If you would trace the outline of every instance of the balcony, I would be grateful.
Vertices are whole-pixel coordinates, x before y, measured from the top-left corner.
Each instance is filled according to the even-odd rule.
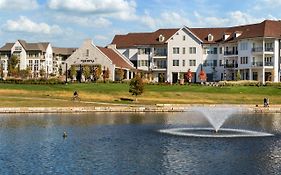
[[[226,56],[231,55],[238,55],[238,51],[237,50],[235,51],[226,51],[225,50],[224,55],[228,55]]]
[[[269,48],[265,48],[265,52],[274,52],[274,48],[272,47],[267,47]]]
[[[159,52],[154,52],[153,56],[156,57],[167,57],[167,53]]]
[[[256,48],[252,48],[252,52],[263,52],[263,48],[264,47],[254,47]],[[264,49],[265,52],[274,52],[274,48],[272,47],[268,47]]]
[[[263,66],[263,62],[252,62],[252,67],[262,67]]]
[[[274,66],[274,63],[272,62],[265,62],[265,66]]]
[[[252,67],[263,67],[263,62],[252,62]],[[266,62],[265,61],[264,66],[274,66],[274,63],[272,62]]]
[[[225,64],[225,68],[237,68],[238,66],[238,64]]]

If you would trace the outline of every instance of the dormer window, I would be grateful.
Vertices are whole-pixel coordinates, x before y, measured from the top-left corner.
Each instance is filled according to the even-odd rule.
[[[159,42],[164,42],[165,38],[161,33],[159,36]]]
[[[208,41],[213,41],[214,37],[212,34],[209,34],[208,37]]]
[[[242,33],[243,32],[237,31],[234,33],[234,37],[236,38],[239,37]]]
[[[224,38],[222,39],[226,40],[230,37],[230,33],[224,33]]]

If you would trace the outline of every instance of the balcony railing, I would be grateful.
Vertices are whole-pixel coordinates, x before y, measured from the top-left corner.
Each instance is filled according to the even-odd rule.
[[[254,47],[256,48],[252,48],[252,52],[263,52],[263,47]]]
[[[274,50],[274,48],[265,48],[265,51],[268,52],[273,52]]]
[[[166,51],[165,53],[161,52],[154,52],[154,55],[152,55],[157,57],[158,56],[167,56],[167,55]]]
[[[224,55],[238,55],[238,51],[226,51],[225,50]]]
[[[238,66],[238,64],[225,64],[225,68],[237,68]]]
[[[263,66],[263,62],[252,62],[252,67],[262,67]]]
[[[256,48],[252,48],[252,52],[263,52],[263,47],[254,47]],[[267,48],[266,47],[264,51],[267,52],[273,52],[274,50],[274,48],[270,47]]]
[[[263,62],[252,62],[252,66],[255,67],[263,67]],[[265,62],[264,65],[267,66],[274,66],[274,63],[272,62]]]
[[[272,62],[265,62],[265,66],[274,66],[274,63]]]

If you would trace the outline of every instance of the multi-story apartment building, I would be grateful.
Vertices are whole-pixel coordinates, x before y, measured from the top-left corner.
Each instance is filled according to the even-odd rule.
[[[46,74],[59,74],[62,69],[62,63],[70,56],[74,53],[77,48],[68,48],[52,47],[49,42],[29,43],[23,40],[18,40],[14,43],[7,43],[2,47],[0,49],[0,61],[3,71],[5,77],[8,73],[8,62],[9,58],[13,55],[17,56],[19,60],[19,68],[22,70],[30,66],[33,76],[38,77],[41,69],[45,70]]]
[[[0,55],[1,65],[3,69],[4,76],[6,76],[8,72],[8,62],[9,58],[13,55],[17,56],[19,60],[19,69],[21,70],[25,69],[29,66],[33,74],[33,75],[38,76],[40,69],[43,69],[49,74],[53,72],[53,55],[52,48],[50,43],[45,43],[41,42],[37,43],[27,43],[26,41],[22,40],[18,40],[14,43],[7,43],[2,47],[0,49]]]
[[[160,29],[154,32],[148,33],[131,33],[124,35],[116,35],[111,43],[116,45],[117,49],[124,55],[131,60],[138,69],[149,72],[153,75],[153,81],[161,81],[163,76],[166,82],[175,83],[180,78],[180,74],[186,73],[189,69],[194,72],[193,81],[199,81],[198,75],[202,68],[207,74],[207,81],[232,80],[236,79],[237,73],[239,70],[242,80],[257,80],[263,82],[267,81],[280,82],[280,57],[281,21],[276,21],[266,20],[261,23],[223,28],[191,28],[185,27],[178,29]]]
[[[62,73],[63,68],[62,67],[64,64],[66,59],[72,55],[77,49],[78,48],[66,48],[56,47],[52,47],[53,51],[53,72],[58,75],[61,73]]]

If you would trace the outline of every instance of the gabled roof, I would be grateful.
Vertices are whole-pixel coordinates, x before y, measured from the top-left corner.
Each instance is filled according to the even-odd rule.
[[[180,29],[178,28],[174,29],[160,29],[154,32],[146,33],[129,33],[125,35],[115,35],[114,39],[112,40],[112,44],[116,44],[116,46],[118,49],[122,48],[126,48],[145,45],[161,45],[165,44],[166,41]],[[164,38],[164,40],[160,42],[159,40],[159,36],[162,35]]]
[[[28,43],[24,40],[18,40],[18,41],[26,51],[39,51],[46,52],[46,50],[48,46],[51,43],[47,42],[32,43]],[[10,51],[13,46],[16,43],[6,43],[0,50],[3,51]]]
[[[204,41],[204,43],[212,43],[227,42],[231,42],[235,41],[239,39],[253,38],[260,37],[271,37],[280,38],[281,36],[281,21],[268,20],[262,21],[264,22],[253,24],[236,26],[232,27],[218,28],[190,28],[191,31]],[[209,40],[208,42],[208,34],[212,34],[214,36],[214,40],[210,42]],[[223,38],[223,35],[226,33],[230,35],[224,42]],[[237,37],[234,36],[235,32],[239,32],[241,35]]]
[[[112,63],[116,65],[116,67],[122,68],[133,69],[135,68],[129,64],[119,55],[112,49],[108,48],[100,47],[97,46],[97,48],[107,56],[112,62]]]
[[[0,51],[11,51],[12,48],[15,43],[6,43],[5,45],[0,48]]]
[[[214,44],[224,42],[234,42],[240,39],[252,38],[259,37],[270,37],[281,38],[281,21],[267,20],[262,22],[254,24],[235,26],[231,27],[209,28],[191,28],[185,27],[190,31],[205,44]],[[160,29],[154,32],[148,33],[129,33],[125,35],[116,35],[113,40],[111,44],[116,44],[117,49],[123,48],[127,48],[144,45],[152,45],[163,44],[179,30],[179,28],[175,29]],[[165,38],[165,42],[158,42],[158,38],[161,33]],[[213,41],[208,41],[208,35],[210,34],[214,36]],[[224,41],[224,34],[231,35]],[[241,35],[235,38],[235,32],[239,32]]]

